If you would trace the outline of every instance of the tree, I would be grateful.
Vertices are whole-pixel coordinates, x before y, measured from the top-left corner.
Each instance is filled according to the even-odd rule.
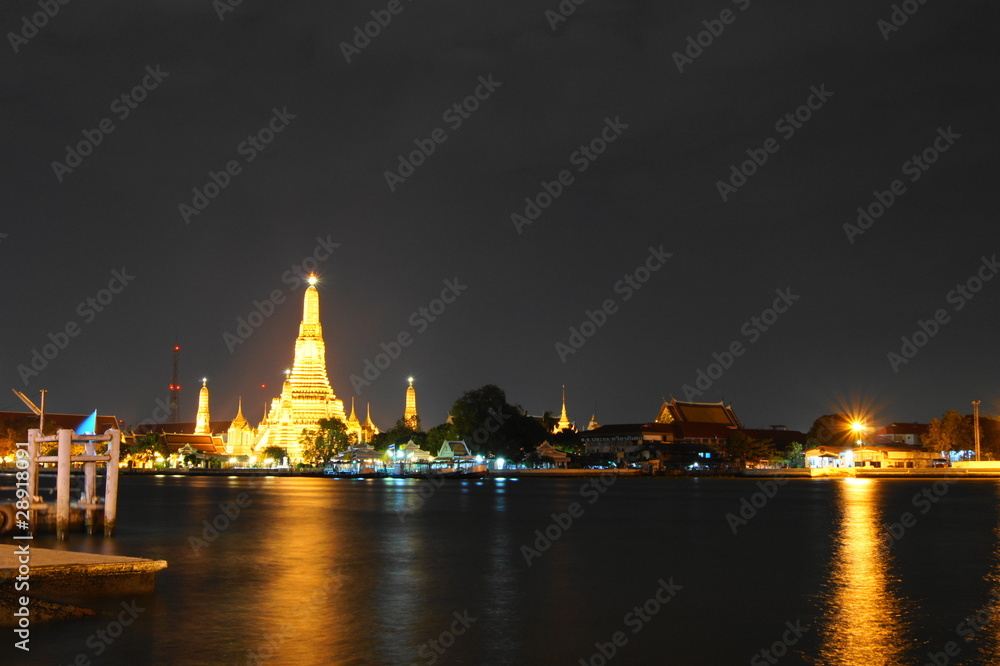
[[[571,430],[565,430],[558,433],[554,433],[548,438],[551,444],[556,448],[566,453],[581,454],[585,452],[585,447],[580,438],[579,433]]]
[[[304,430],[300,439],[303,449],[303,456],[307,460],[324,464],[337,454],[346,450],[351,442],[346,425],[339,419],[334,418],[330,419],[322,419],[318,422],[319,430],[315,431]]]
[[[850,447],[853,443],[853,432],[851,428],[851,418],[844,414],[828,414],[820,416],[816,419],[807,434],[806,448],[810,449],[822,446],[835,447]]]
[[[381,432],[373,438],[372,443],[373,447],[379,451],[383,451],[387,450],[389,446],[405,446],[411,439],[419,446],[425,443],[427,435],[410,427],[404,419],[400,418],[396,422],[392,428],[386,431]]]
[[[986,417],[980,416],[981,454],[984,459],[989,460],[996,460],[1000,459],[1000,420],[994,417]]]
[[[425,444],[426,450],[436,456],[444,441],[448,441],[457,440],[459,436],[453,424],[449,423],[444,423],[433,427],[427,433]]]
[[[769,440],[755,440],[742,431],[736,431],[727,438],[726,451],[725,455],[730,467],[741,470],[746,468],[748,464],[754,465],[761,460],[772,460],[775,454],[774,444]]]
[[[949,410],[939,419],[931,419],[927,434],[923,437],[924,445],[933,450],[940,451],[966,451],[974,448],[973,422],[971,417],[962,415],[958,410]],[[982,431],[983,419],[980,419],[980,425]]]
[[[279,463],[287,456],[287,452],[284,448],[273,445],[265,448],[262,454],[264,459],[271,459],[275,463]]]
[[[521,460],[527,450],[532,450],[549,435],[537,420],[528,416],[520,406],[509,404],[503,390],[491,384],[465,392],[454,404],[450,412],[457,436],[478,452],[505,457],[509,460]]]
[[[123,453],[132,457],[133,460],[141,462],[144,466],[158,456],[165,458],[169,457],[169,449],[158,433],[149,433],[135,439],[130,446],[123,446]]]
[[[0,464],[4,464],[7,458],[13,459],[16,451],[18,442],[27,442],[27,434],[29,429],[37,429],[39,424],[38,418],[32,415],[25,414],[0,421]],[[42,434],[55,434],[56,430],[55,425],[47,420]]]
[[[558,423],[559,419],[555,417],[552,411],[545,411],[541,418],[541,426],[549,433],[553,433]]]
[[[0,466],[6,466],[7,458],[14,459],[17,446],[17,434],[13,428],[0,428]]]
[[[792,442],[788,449],[781,460],[789,467],[796,468],[801,468],[805,466],[804,446],[798,442]]]

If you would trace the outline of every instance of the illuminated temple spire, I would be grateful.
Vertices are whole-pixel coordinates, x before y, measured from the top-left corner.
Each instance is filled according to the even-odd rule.
[[[574,429],[572,424],[568,419],[566,407],[565,390],[565,385],[562,386],[562,402],[561,415],[556,427],[556,432],[561,432],[568,429]]]
[[[368,403],[366,421],[361,427],[361,431],[363,437],[362,442],[371,442],[375,435],[378,435],[380,432],[379,428],[375,425],[371,418],[370,411],[370,403]]]
[[[326,352],[319,315],[319,296],[316,286],[317,278],[310,274],[303,299],[303,314],[294,348],[294,360],[283,384],[281,396],[273,400],[270,411],[260,427],[260,434],[255,449],[276,446],[286,449],[290,460],[302,459],[302,447],[300,441],[303,430],[316,430],[320,419],[336,418],[347,423],[342,401],[337,399],[329,383],[326,368]]]
[[[209,394],[207,387],[207,378],[203,378],[203,385],[199,393],[199,401],[194,434],[211,434],[210,429]]]
[[[361,443],[367,441],[364,436],[362,425],[357,418],[355,410],[354,398],[352,395],[351,402],[351,411],[345,423],[348,435],[353,435],[355,443]]]
[[[242,412],[242,399],[240,395],[238,406],[238,412],[236,416],[233,420],[230,427],[238,429],[248,429],[249,425],[246,420]]]
[[[413,386],[413,377],[408,378],[409,385],[406,391],[406,396],[404,416],[404,423],[411,429],[416,431],[419,427],[419,419],[417,411],[415,389]]]

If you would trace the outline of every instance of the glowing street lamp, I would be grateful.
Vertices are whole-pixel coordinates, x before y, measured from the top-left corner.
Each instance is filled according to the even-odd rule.
[[[864,445],[863,437],[866,426],[859,421],[856,420],[851,423],[851,429],[854,433],[857,439],[856,444],[860,445]]]
[[[855,445],[864,448],[864,431],[868,428],[861,421],[856,420],[851,423],[850,427],[856,438]],[[852,455],[852,460],[856,460],[856,455]]]

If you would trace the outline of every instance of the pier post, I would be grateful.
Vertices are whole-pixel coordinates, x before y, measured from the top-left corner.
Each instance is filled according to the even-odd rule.
[[[115,528],[117,509],[119,468],[120,458],[121,430],[117,429],[109,429],[104,433],[111,436],[108,442],[108,450],[109,460],[106,465],[105,499],[104,506],[104,531],[105,537],[112,537]]]
[[[71,453],[73,430],[67,429],[58,429],[57,500],[56,526],[58,540],[65,540],[68,531],[70,512]]]
[[[93,506],[96,502],[96,462],[84,462],[84,491],[81,500],[85,506],[85,528],[88,535],[93,534],[93,530],[95,513]],[[89,440],[84,443],[85,454],[90,456],[97,454],[94,440]]]
[[[30,429],[28,432],[28,482],[27,489],[29,501],[33,504],[39,501],[38,494],[38,464],[36,460],[38,456],[38,444],[35,439],[41,435],[41,431],[37,429]],[[33,525],[35,521],[31,521]]]

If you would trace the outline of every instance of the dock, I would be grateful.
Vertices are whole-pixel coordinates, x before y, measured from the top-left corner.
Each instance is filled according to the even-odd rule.
[[[28,573],[24,574],[17,550],[19,546],[0,544],[0,626],[10,626],[14,618],[13,611],[21,605],[18,600],[20,596],[29,596],[33,621],[52,621],[97,614],[107,599],[117,600],[153,593],[157,572],[167,567],[167,561],[121,556],[113,556],[30,547],[30,541],[22,541],[29,544]],[[15,582],[26,578],[29,586],[28,591],[15,591]]]

